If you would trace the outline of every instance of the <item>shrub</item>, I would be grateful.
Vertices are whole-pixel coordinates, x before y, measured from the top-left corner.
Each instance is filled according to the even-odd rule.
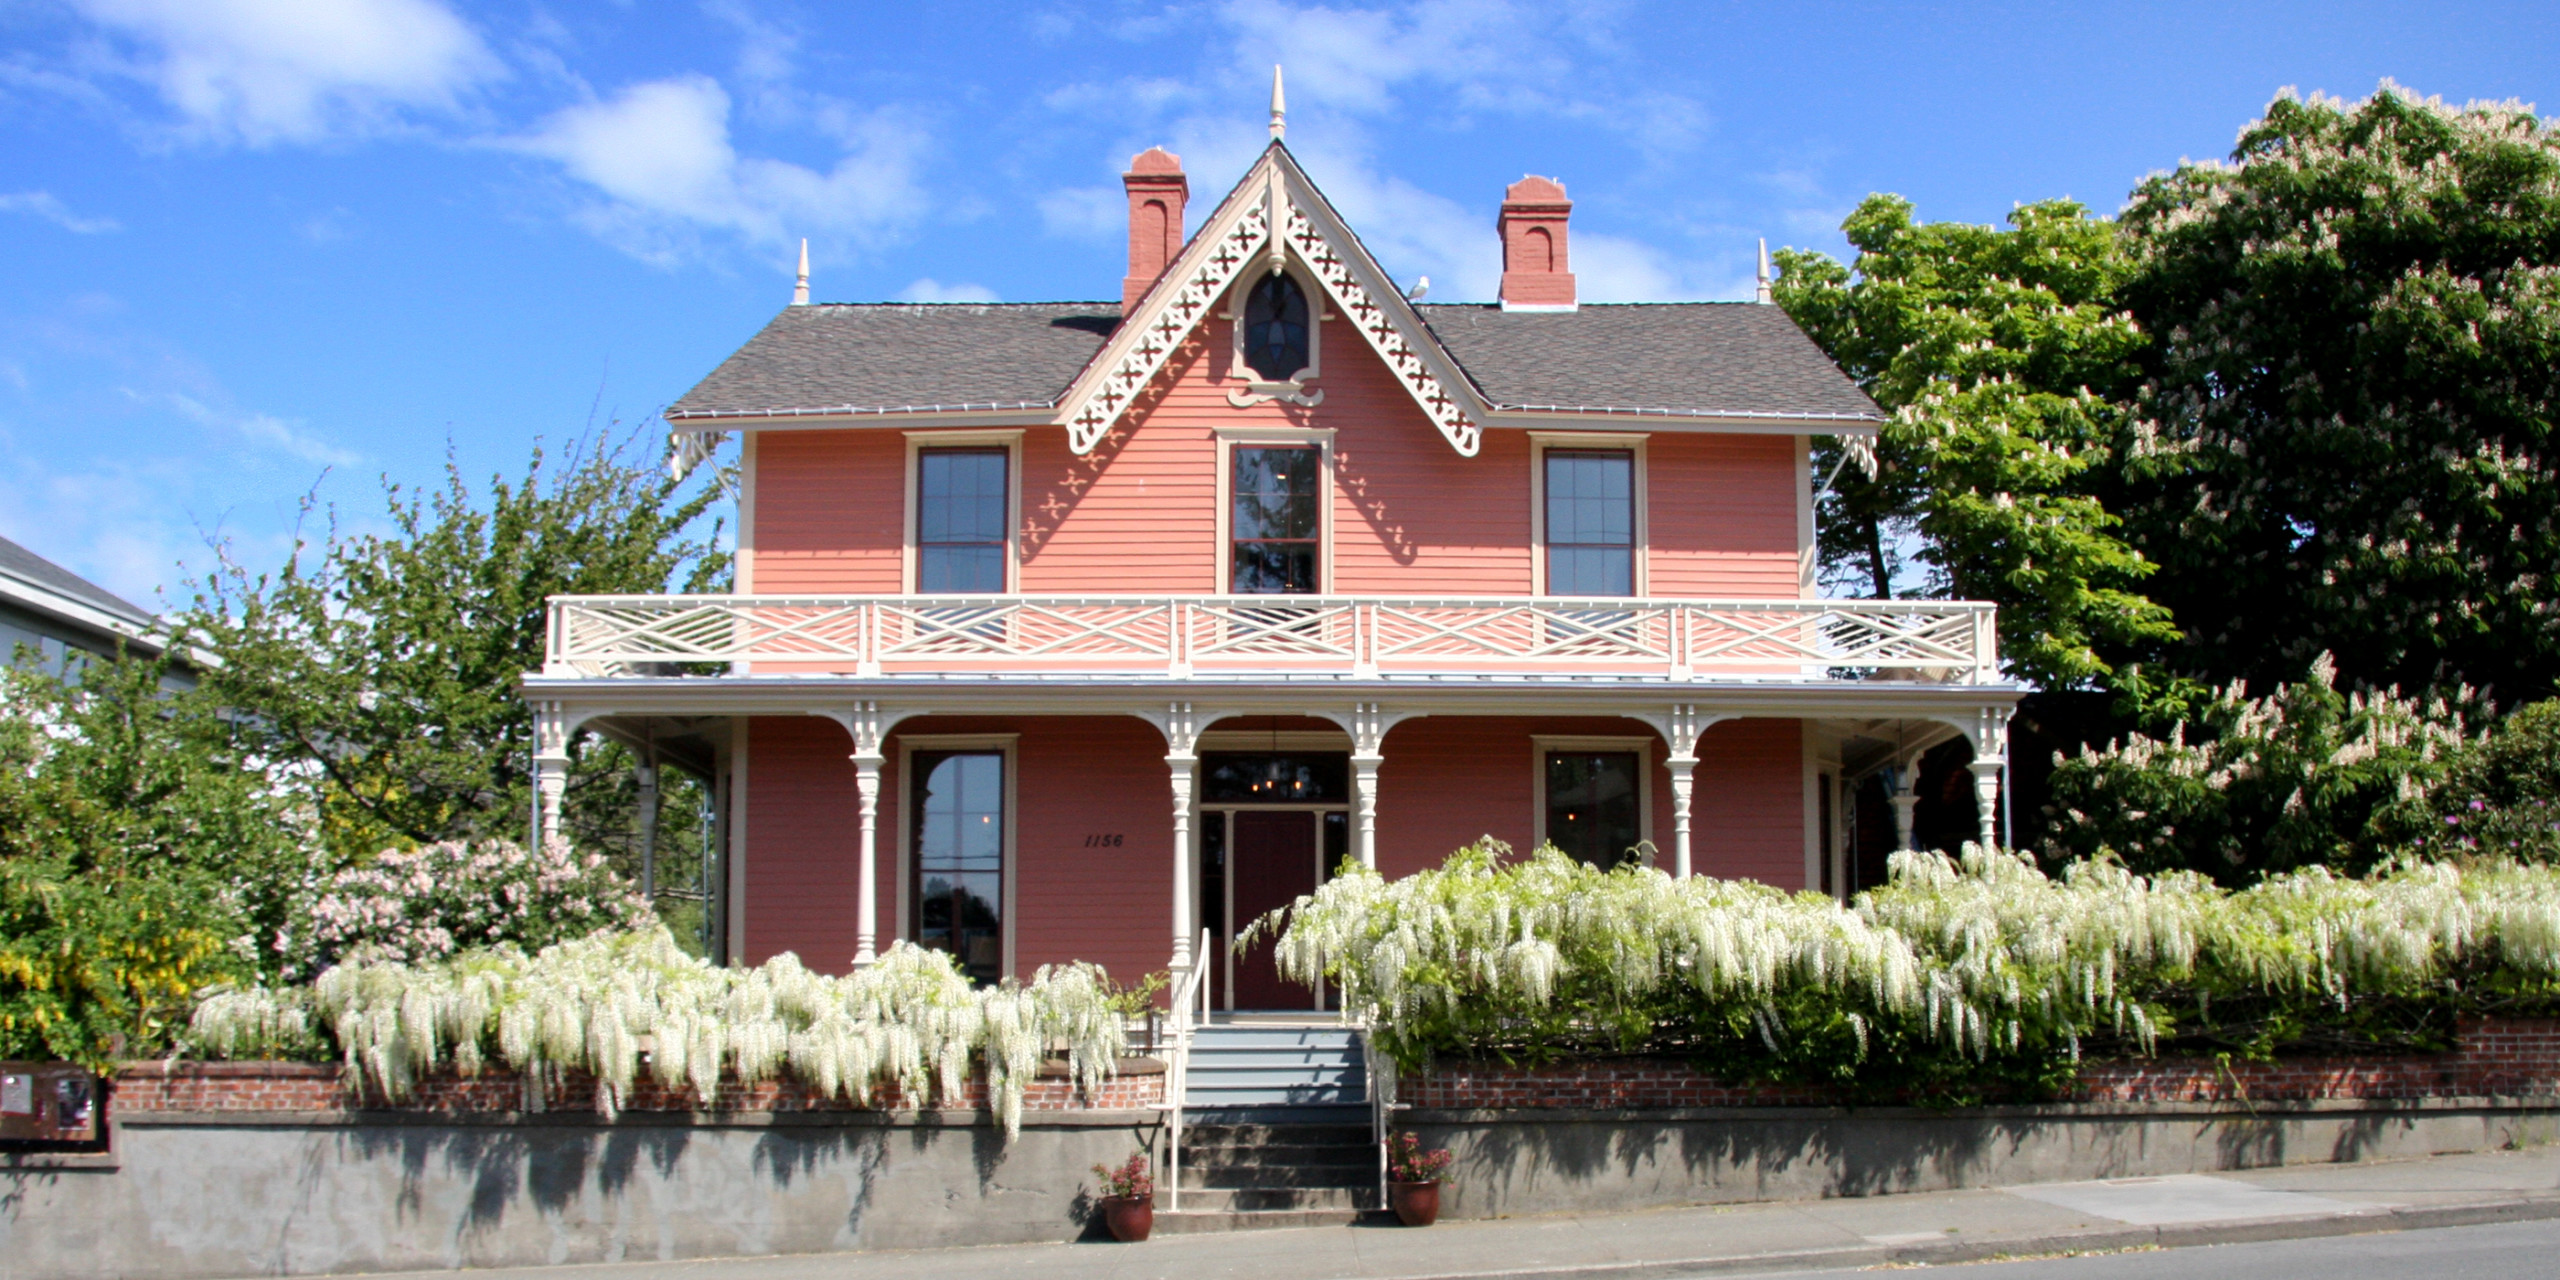
[[[2416,841],[2421,850],[2445,856],[2506,856],[2543,863],[2560,862],[2560,700],[2550,700],[2525,707],[2496,724],[2486,737],[2456,758]]]
[[[219,934],[206,926],[203,906],[171,882],[109,880],[80,874],[63,859],[0,858],[0,1058],[69,1060],[100,1070],[121,1055],[154,1051],[184,1022],[195,990],[239,972],[240,967]]]
[[[1547,848],[1522,861],[1490,838],[1455,854],[1440,868],[1391,882],[1355,866],[1253,928],[1280,932],[1277,955],[1290,977],[1336,983],[1346,1010],[1373,1020],[1380,1049],[1408,1069],[1441,1055],[1514,1060],[1639,1053],[1684,1055],[1727,1080],[1841,1083],[1867,1095],[1949,1097],[2049,1092],[2070,1079],[2084,1053],[2149,1053],[2162,1043],[2262,1057],[2287,1048],[2440,1048],[2453,1011],[2549,1006],[2560,989],[2560,871],[2540,867],[2409,864],[2360,880],[2311,867],[2235,893],[2185,871],[2146,878],[2108,860],[2082,862],[2051,878],[2025,858],[1994,850],[1896,855],[1893,882],[1845,907],[1819,895],[1626,867],[1601,872]]]
[[[2324,654],[2303,682],[2280,686],[2268,697],[2252,700],[2237,682],[2206,708],[2195,726],[2180,725],[2166,740],[2139,735],[2070,758],[2057,755],[2049,793],[2046,856],[2059,861],[2113,854],[2138,871],[2198,870],[2235,885],[2275,872],[2319,865],[2360,872],[2377,865],[2417,837],[2429,799],[2470,739],[2465,714],[2468,690],[2451,699],[2402,697],[2395,691],[2345,694],[2335,688],[2335,667]]]
[[[533,950],[605,929],[634,930],[653,920],[648,904],[596,854],[579,854],[557,839],[534,851],[504,840],[438,842],[410,850],[390,849],[325,881],[274,945],[289,977],[308,975],[344,958],[412,964],[440,959],[469,948],[508,945]]]
[[[755,968],[723,968],[683,952],[662,926],[641,932],[596,934],[528,954],[513,946],[468,950],[428,963],[356,962],[333,967],[308,987],[226,989],[208,996],[195,1011],[192,1027],[197,1048],[219,1058],[260,1054],[308,1026],[325,1030],[353,1074],[391,1099],[406,1098],[422,1074],[447,1068],[469,1076],[495,1063],[540,1080],[563,1068],[593,1074],[601,1108],[617,1109],[644,1070],[658,1084],[712,1098],[725,1072],[749,1083],[786,1073],[826,1095],[868,1103],[878,1085],[893,1084],[911,1101],[958,1098],[975,1059],[1009,1135],[1018,1128],[1022,1096],[1050,1043],[1067,1045],[1071,1072],[1085,1089],[1097,1088],[1126,1047],[1107,974],[1083,964],[1042,967],[1031,983],[973,987],[945,953],[897,943],[870,968],[841,978],[814,974],[787,952]]]

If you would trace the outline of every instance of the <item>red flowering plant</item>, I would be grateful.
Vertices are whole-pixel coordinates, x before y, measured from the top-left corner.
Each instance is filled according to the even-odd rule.
[[[1408,1131],[1396,1133],[1387,1140],[1387,1150],[1390,1180],[1401,1183],[1429,1183],[1441,1181],[1453,1160],[1452,1152],[1444,1148],[1422,1148],[1416,1135]]]
[[[1143,1201],[1151,1199],[1155,1191],[1146,1155],[1139,1152],[1133,1154],[1125,1164],[1115,1169],[1101,1164],[1093,1165],[1093,1173],[1102,1180],[1104,1198],[1123,1198]]]

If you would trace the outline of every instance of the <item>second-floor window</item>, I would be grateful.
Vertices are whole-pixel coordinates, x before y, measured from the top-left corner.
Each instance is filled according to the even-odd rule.
[[[917,538],[917,590],[926,593],[993,594],[1006,590],[1008,451],[1002,448],[926,448],[917,454],[916,534]]]
[[[1320,452],[1314,446],[1239,446],[1232,450],[1230,533],[1231,551],[1229,592],[1236,594],[1309,594],[1317,592],[1321,532],[1320,509]]]
[[[1634,594],[1635,541],[1634,454],[1626,449],[1548,449],[1544,455],[1546,594],[1561,596],[1625,596]]]

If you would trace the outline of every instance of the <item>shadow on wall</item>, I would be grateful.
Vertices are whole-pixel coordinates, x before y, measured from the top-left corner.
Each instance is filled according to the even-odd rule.
[[[640,1257],[672,1258],[1073,1239],[1086,1235],[1093,1219],[1089,1167],[1146,1140],[1146,1127],[1083,1126],[1029,1131],[1010,1145],[995,1125],[940,1119],[928,1111],[911,1122],[718,1126],[629,1115],[613,1123],[399,1124],[355,1127],[335,1137],[335,1158],[302,1162],[298,1201],[327,1200],[333,1217],[362,1213],[347,1193],[368,1181],[403,1228],[322,1248],[338,1270],[434,1265],[502,1265]],[[253,1263],[268,1271],[296,1269],[291,1258]],[[553,1240],[564,1231],[575,1239],[562,1257]],[[392,1177],[367,1179],[359,1172],[368,1165]]]
[[[1945,1114],[1906,1108],[1773,1110],[1774,1114],[1692,1119],[1605,1118],[1436,1121],[1420,1116],[1410,1125],[1427,1144],[1448,1146],[1457,1157],[1444,1200],[1453,1218],[1675,1204],[1859,1196],[2008,1184],[2414,1157],[2456,1151],[2500,1149],[2549,1135],[2552,1117],[2497,1107],[2422,1110],[2383,1104],[2363,1109],[2165,1110],[2141,1114],[2049,1108],[2015,1114]]]

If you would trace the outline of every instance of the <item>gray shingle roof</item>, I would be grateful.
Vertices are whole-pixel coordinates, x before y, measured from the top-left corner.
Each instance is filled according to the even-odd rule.
[[[1746,303],[1663,303],[1655,304],[1586,304],[1571,312],[1506,312],[1494,305],[1422,305],[1418,309],[1441,342],[1495,408],[1507,409],[1599,409],[1758,417],[1878,418],[1879,410],[1778,307]]]
[[[886,412],[932,408],[1046,408],[1055,402],[1118,325],[1119,306],[1108,303],[943,304],[800,305],[786,309],[668,410],[669,419],[796,412]]]
[[[1434,304],[1418,308],[1435,334],[1490,401],[1500,408],[1608,410],[1623,412],[1871,420],[1881,417],[1874,405],[1776,307],[1735,303],[1589,304],[1572,313],[1506,312],[1493,305]],[[788,308],[668,410],[669,419],[953,409],[1045,408],[1055,404],[1117,326],[1119,307],[1109,303],[821,305]]]
[[[82,603],[140,627],[153,627],[159,625],[153,615],[6,538],[0,538],[0,573]]]

